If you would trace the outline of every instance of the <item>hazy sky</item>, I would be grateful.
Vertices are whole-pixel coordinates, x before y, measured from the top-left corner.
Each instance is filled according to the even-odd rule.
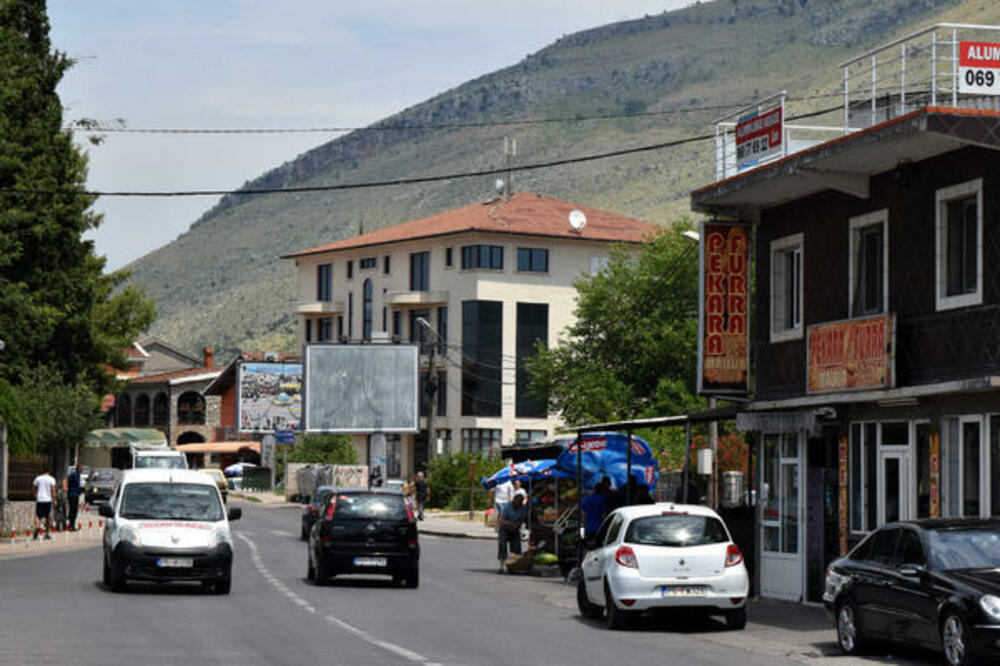
[[[49,0],[52,45],[77,60],[59,88],[68,119],[124,120],[128,128],[290,128],[364,126],[482,74],[513,64],[567,33],[687,5],[689,0],[417,0],[297,0],[289,3],[270,0],[142,0]],[[104,145],[88,148],[91,157],[88,187],[95,190],[150,190],[235,189],[263,172],[337,136],[333,134],[293,134],[218,136],[107,134]],[[174,239],[217,200],[211,197],[142,199],[102,198],[96,207],[106,218],[94,235],[99,254],[107,255],[109,268],[115,269]]]

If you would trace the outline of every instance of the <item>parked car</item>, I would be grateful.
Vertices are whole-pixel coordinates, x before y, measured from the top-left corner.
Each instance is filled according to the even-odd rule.
[[[846,556],[833,562],[827,569],[823,601],[836,629],[838,642],[842,651],[851,654],[863,652],[872,639],[894,640],[942,651],[948,664],[955,666],[977,663],[977,659],[1000,656],[1000,519],[928,519],[887,524],[874,531]]]
[[[114,468],[97,468],[92,470],[84,486],[84,494],[85,502],[90,505],[94,505],[101,502],[106,502],[110,499],[121,476],[121,471]]]
[[[220,493],[224,504],[227,503],[228,497],[228,481],[222,470],[217,468],[202,468],[197,471],[207,474],[215,481]]]
[[[117,592],[124,591],[128,580],[133,579],[161,582],[174,581],[199,581],[219,594],[227,594],[231,591],[233,550],[229,522],[241,517],[241,508],[224,509],[214,480],[195,470],[157,469],[137,469],[124,472],[118,490],[111,503],[99,506],[100,515],[108,519],[103,534],[103,582]]]
[[[309,536],[307,578],[321,584],[339,574],[364,574],[389,575],[397,585],[405,582],[407,587],[416,588],[419,584],[419,560],[420,552],[416,520],[410,506],[400,493],[384,490],[340,489],[329,495],[322,507],[322,516],[314,525]]]
[[[312,500],[306,507],[303,512],[301,519],[301,524],[300,537],[302,541],[308,540],[309,534],[319,515],[321,509],[325,503],[330,493],[334,491],[336,487],[330,486],[320,486],[315,491]]]
[[[592,548],[583,558],[577,593],[578,607],[583,616],[593,618],[604,616],[608,627],[612,629],[625,628],[632,617],[645,611],[682,608],[699,610],[708,614],[722,614],[730,628],[742,629],[747,621],[745,607],[749,582],[741,551],[732,540],[723,520],[712,510],[704,506],[661,503],[618,508],[607,517],[589,544]]]

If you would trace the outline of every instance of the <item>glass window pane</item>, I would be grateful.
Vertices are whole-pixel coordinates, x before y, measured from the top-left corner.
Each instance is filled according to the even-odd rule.
[[[919,535],[909,529],[901,530],[901,532],[896,549],[897,554],[895,559],[894,566],[901,566],[907,564],[918,565],[925,566],[926,560],[924,550]]]
[[[865,491],[866,529],[872,529],[878,524],[877,479],[878,472],[876,439],[877,429],[877,423],[867,423],[863,425],[865,465]]]
[[[765,435],[763,457],[763,484],[762,488],[763,500],[763,521],[776,520],[780,518],[777,499],[780,492],[778,484],[779,480],[779,467],[780,463],[778,447],[778,435]]]
[[[917,424],[915,429],[916,433],[916,456],[917,478],[917,518],[925,518],[930,517],[930,433],[928,424]]]
[[[782,465],[782,492],[784,496],[782,504],[782,552],[789,553],[798,553],[798,506],[799,466],[796,462]]]
[[[991,488],[991,514],[994,516],[1000,516],[1000,416],[990,416],[989,421],[990,459],[990,473],[988,478],[991,479],[990,490]]]
[[[980,515],[980,424],[976,422],[963,423],[962,430],[962,478],[963,516],[970,517],[976,517]]]
[[[860,424],[852,424],[851,428],[850,449],[850,526],[852,531],[865,531],[864,516],[864,460],[862,440],[862,430]]]
[[[909,444],[909,424],[906,422],[896,422],[892,423],[883,423],[881,426],[882,435],[881,444],[884,446],[896,446],[894,445],[904,446]]]
[[[900,462],[898,458],[894,457],[888,457],[884,459],[884,490],[883,494],[885,522],[895,522],[900,520]]]

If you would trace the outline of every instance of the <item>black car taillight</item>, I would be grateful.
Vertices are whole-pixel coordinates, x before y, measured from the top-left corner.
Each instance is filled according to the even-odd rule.
[[[332,522],[334,518],[337,498],[336,495],[332,495],[328,504],[324,517],[324,521]]]

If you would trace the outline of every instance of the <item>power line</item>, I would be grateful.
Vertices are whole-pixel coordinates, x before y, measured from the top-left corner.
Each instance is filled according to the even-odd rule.
[[[248,188],[233,190],[126,191],[105,190],[23,189],[1,189],[0,195],[48,195],[153,198],[205,196],[238,196],[272,194],[291,194],[353,190],[427,183],[508,174],[510,169],[505,166],[490,169],[439,175],[345,184],[273,188]],[[533,171],[649,152],[690,144],[715,138],[715,133],[690,136],[670,141],[583,156],[515,166],[516,171]],[[788,117],[786,121],[798,120],[822,115],[843,108],[839,105],[817,111]]]
[[[747,107],[754,103],[749,101],[638,112],[622,112],[599,114],[501,120],[503,119],[470,122],[415,124],[393,124],[385,122],[366,126],[328,126],[297,128],[181,128],[177,127],[159,128],[148,127],[132,128],[121,126],[86,123],[64,127],[66,131],[88,133],[183,135],[240,135],[361,132],[412,131],[524,126],[573,122],[580,122],[669,116],[674,114],[722,111]],[[842,91],[830,93],[819,93],[796,98],[787,98],[787,101],[802,101],[843,96]]]

